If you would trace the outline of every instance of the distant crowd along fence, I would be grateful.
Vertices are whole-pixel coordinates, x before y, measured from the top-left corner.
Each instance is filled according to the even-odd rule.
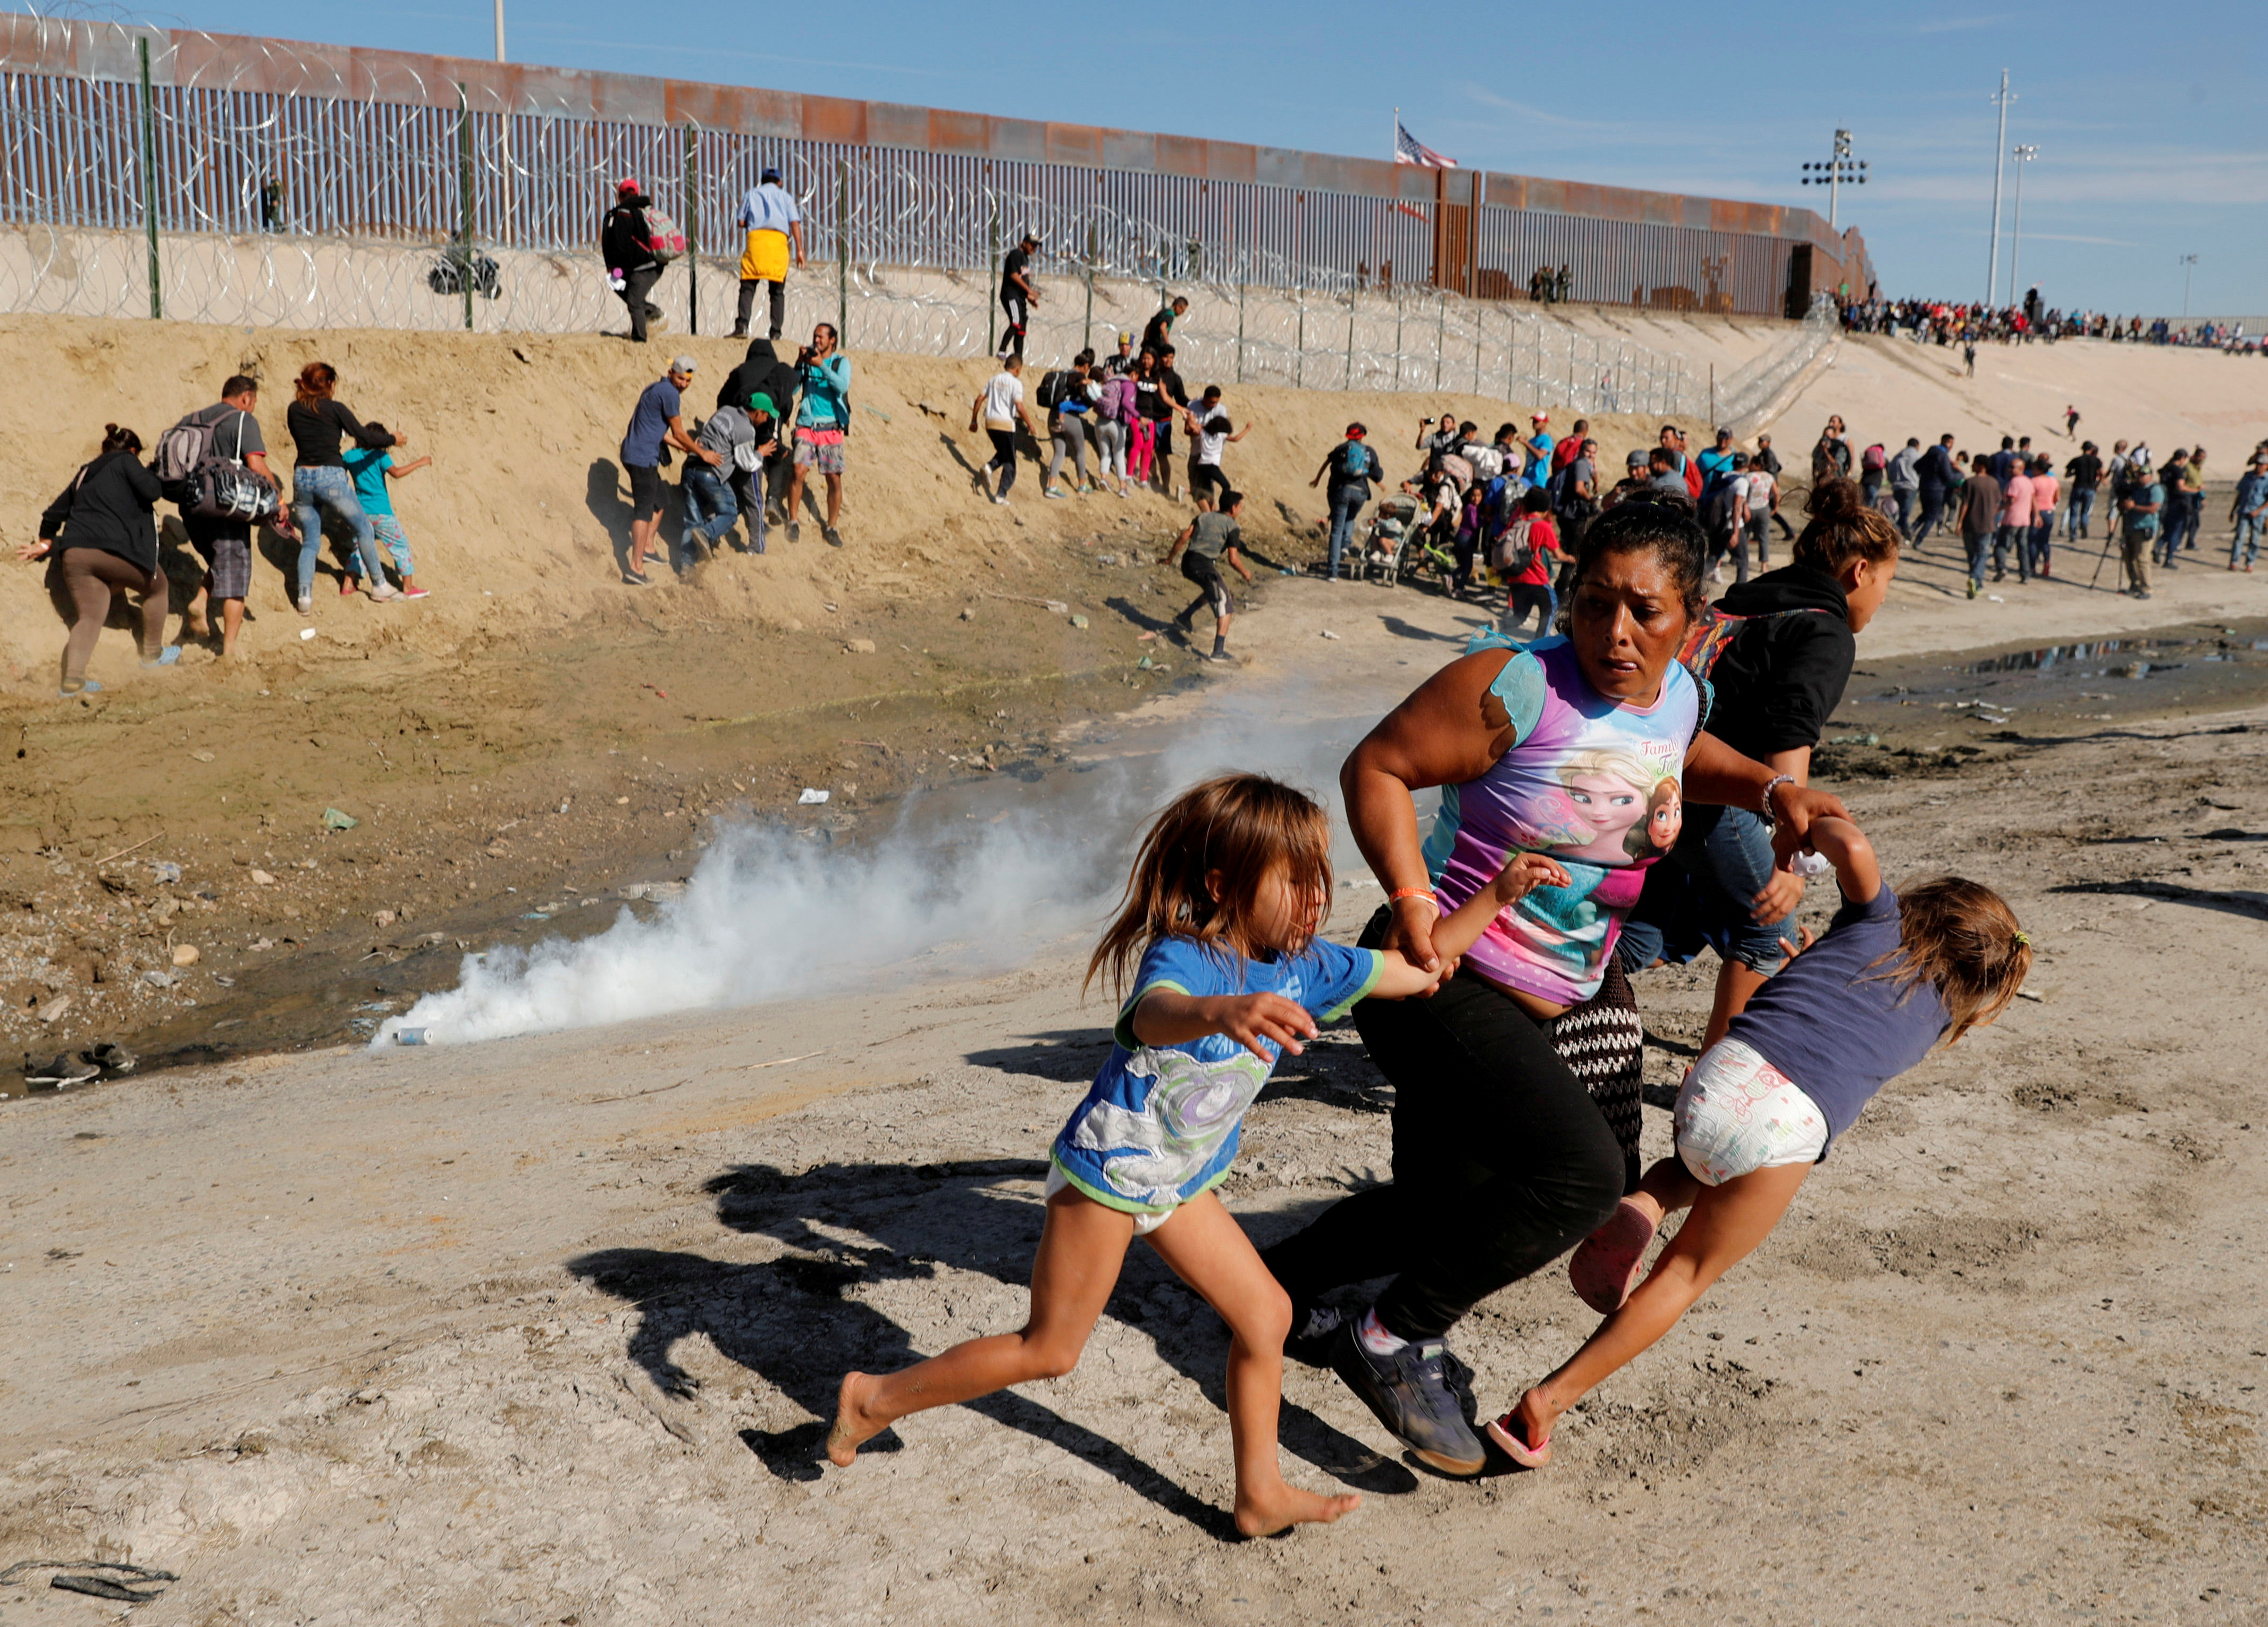
[[[980,355],[996,338],[999,259],[1027,225],[1042,235],[1035,342],[1075,349],[1145,319],[1164,290],[1190,295],[1194,309],[1176,329],[1185,365],[1212,376],[1353,389],[1452,387],[1595,410],[1698,414],[1709,393],[1682,357],[1592,335],[1521,303],[1531,271],[1565,266],[1574,302],[1755,314],[1802,313],[1865,267],[1863,247],[1822,235],[1808,212],[1712,203],[1784,231],[1730,231],[1491,202],[1492,193],[1562,185],[1469,173],[1409,173],[1361,161],[760,92],[36,17],[1,16],[0,309],[260,324],[576,332],[620,319],[595,249],[599,222],[617,180],[635,175],[688,232],[692,272],[666,284],[671,315],[693,330],[723,331],[737,293],[734,205],[766,166],[778,166],[803,203],[807,264],[790,283],[799,319],[832,317],[858,347],[939,355]],[[1067,163],[1043,155],[1066,144],[1100,161]],[[1771,364],[1822,342],[1798,332]]]

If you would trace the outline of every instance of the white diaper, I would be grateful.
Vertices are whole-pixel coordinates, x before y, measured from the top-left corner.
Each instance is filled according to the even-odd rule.
[[[1142,1237],[1156,1230],[1177,1211],[1171,1209],[1160,1212],[1119,1211],[1128,1213],[1134,1221],[1134,1236]],[[1050,1198],[1059,1192],[1068,1189],[1074,1189],[1061,1168],[1051,1161],[1042,1196]]]
[[[1675,1147],[1681,1159],[1695,1178],[1712,1187],[1764,1167],[1816,1162],[1830,1134],[1824,1115],[1809,1096],[1747,1044],[1728,1038],[1715,1044],[1700,1057],[1683,1080],[1674,1111]]]

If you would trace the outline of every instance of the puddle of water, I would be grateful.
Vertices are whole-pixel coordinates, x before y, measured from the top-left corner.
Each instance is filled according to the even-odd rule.
[[[1887,745],[1934,747],[1977,737],[1979,724],[2025,733],[2079,733],[2104,725],[2239,709],[2268,702],[2268,622],[2255,620],[2237,625],[2209,624],[2173,628],[2152,634],[2003,651],[1953,664],[1926,657],[1861,664],[1829,730],[1830,738],[1857,731],[1879,734]]]

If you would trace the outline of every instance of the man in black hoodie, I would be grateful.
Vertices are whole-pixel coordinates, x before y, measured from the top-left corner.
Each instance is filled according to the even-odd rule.
[[[746,409],[752,395],[761,392],[772,399],[777,421],[784,425],[792,424],[800,380],[794,366],[780,360],[771,340],[759,338],[749,342],[744,361],[729,373],[718,395],[718,406],[733,405]],[[786,489],[793,475],[790,459],[768,460],[762,471],[766,485],[763,507],[757,506],[756,474],[735,473],[732,490],[744,513],[753,515],[777,510],[774,523],[784,523]]]
[[[651,250],[651,232],[644,210],[652,201],[643,194],[635,178],[618,182],[615,206],[608,213],[602,226],[601,249],[611,279],[618,279],[615,289],[629,310],[632,342],[646,343],[648,323],[662,318],[663,313],[649,298],[664,269]]]

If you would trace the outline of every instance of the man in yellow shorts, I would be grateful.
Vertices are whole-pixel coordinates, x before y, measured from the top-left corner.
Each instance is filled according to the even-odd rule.
[[[735,222],[747,232],[740,267],[737,317],[732,337],[747,338],[758,285],[770,284],[769,339],[777,340],[783,329],[785,301],[784,290],[792,248],[794,263],[800,268],[805,262],[799,209],[793,195],[784,188],[780,171],[770,166],[762,170],[759,185],[745,193]]]

